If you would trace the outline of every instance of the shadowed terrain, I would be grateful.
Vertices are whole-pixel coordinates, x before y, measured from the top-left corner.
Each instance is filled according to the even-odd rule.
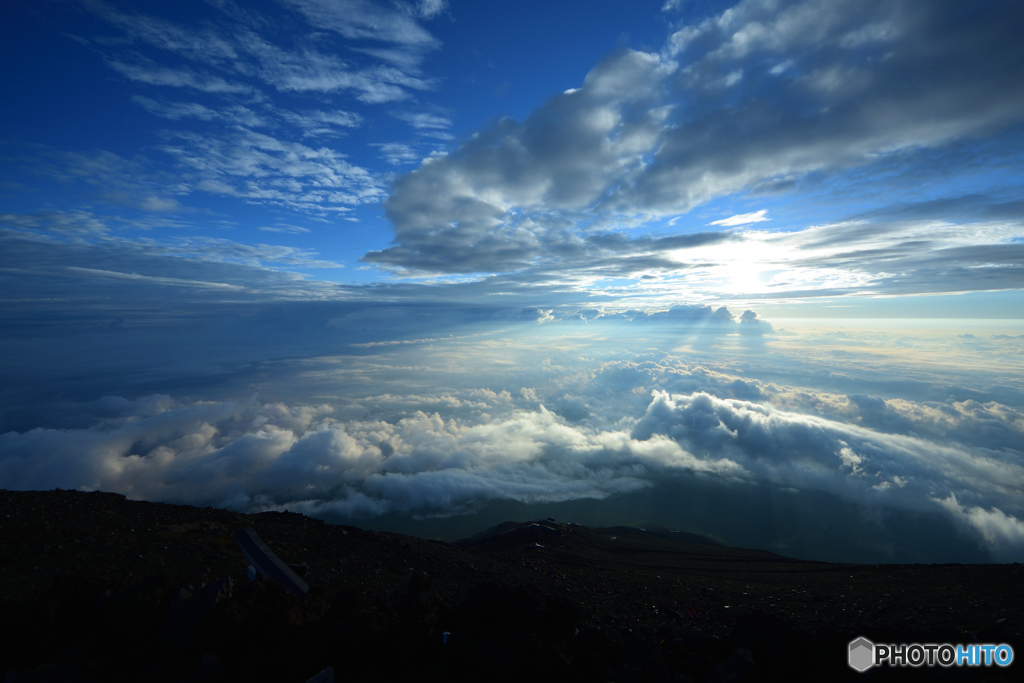
[[[117,494],[58,491],[0,493],[0,642],[4,643],[0,665],[5,682],[117,680],[186,681],[251,680],[306,681],[330,665],[337,680],[458,681],[462,680],[683,681],[869,680],[846,666],[846,644],[861,635],[875,642],[1009,643],[1020,653],[1023,606],[1021,565],[844,565],[794,560],[763,551],[730,548],[700,536],[667,530],[614,527],[601,529],[550,520],[503,524],[453,544],[335,525],[286,511],[246,515],[223,510],[131,501]],[[234,539],[236,531],[251,526],[283,561],[308,567],[309,592],[302,601],[269,580],[248,581],[246,561]],[[936,669],[871,669],[870,680],[1017,680],[1017,661],[1008,668]]]

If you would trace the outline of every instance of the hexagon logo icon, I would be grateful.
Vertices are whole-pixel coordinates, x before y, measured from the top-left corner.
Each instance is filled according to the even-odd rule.
[[[865,638],[859,637],[849,643],[848,660],[849,666],[859,672],[863,672],[872,667],[874,658],[874,644]]]

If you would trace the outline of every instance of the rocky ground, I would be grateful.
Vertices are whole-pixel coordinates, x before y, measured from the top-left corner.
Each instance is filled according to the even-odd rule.
[[[62,491],[0,493],[0,672],[5,681],[306,681],[330,665],[337,681],[568,681],[1021,680],[1022,661],[1005,668],[876,668],[860,675],[846,665],[846,644],[860,635],[879,643],[1009,643],[1021,656],[1024,604],[1021,565],[841,565],[798,561],[765,552],[728,548],[694,535],[630,528],[595,529],[551,520],[501,526],[455,545],[325,523],[294,513],[239,514],[222,510],[131,501],[115,494]],[[301,601],[270,580],[250,581],[234,533],[251,526],[285,562],[306,564],[310,593]]]

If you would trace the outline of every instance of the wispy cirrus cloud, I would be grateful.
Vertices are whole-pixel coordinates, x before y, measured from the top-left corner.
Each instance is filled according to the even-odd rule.
[[[428,49],[436,47],[439,42],[418,23],[412,13],[403,12],[401,7],[387,7],[365,0],[342,0],[335,2],[327,0],[286,0],[286,4],[293,6],[317,27],[334,31],[349,39],[378,41],[411,48]],[[444,6],[443,2],[432,2],[421,5],[419,15],[428,19],[437,14]]]
[[[301,13],[315,28],[332,30],[345,39],[387,43],[390,51],[405,50],[403,59],[383,59],[384,64],[373,66],[354,66],[328,52],[278,42],[264,35],[267,28],[265,22],[233,20],[230,26],[209,22],[201,26],[187,26],[154,16],[122,11],[109,4],[90,0],[84,4],[93,12],[122,31],[131,44],[145,45],[217,71],[222,75],[205,74],[188,67],[172,68],[160,65],[137,52],[124,52],[110,60],[111,66],[129,78],[149,84],[193,88],[207,92],[228,93],[252,92],[256,81],[280,90],[331,92],[341,90],[354,90],[362,101],[381,102],[407,97],[404,88],[423,89],[428,83],[418,76],[418,63],[423,51],[435,48],[438,43],[412,15],[361,0],[354,0],[341,5],[313,0],[298,0],[288,4]],[[116,51],[117,46],[104,39],[101,43]],[[373,49],[362,48],[364,53],[373,55]]]
[[[257,14],[242,12],[222,4],[223,15],[209,15],[196,23],[181,22],[91,0],[83,5],[119,32],[118,37],[102,36],[83,40],[101,53],[113,69],[136,84],[167,90],[164,98],[138,93],[132,101],[158,117],[182,124],[201,122],[212,124],[200,130],[183,127],[170,135],[172,142],[162,147],[182,164],[182,185],[200,191],[274,204],[299,211],[330,212],[383,198],[382,182],[365,169],[345,161],[346,155],[325,146],[309,147],[294,140],[343,136],[363,123],[363,116],[346,107],[324,107],[323,96],[343,95],[364,103],[380,104],[409,98],[409,92],[431,88],[431,81],[420,73],[420,57],[440,44],[420,23],[444,10],[444,3],[427,4],[415,11],[358,1],[343,6],[311,1],[284,3],[308,29],[296,33],[281,32]],[[268,94],[268,89],[293,96],[315,95],[321,100],[305,107],[283,106]],[[194,101],[182,101],[175,91],[193,91]]]
[[[138,226],[130,222],[80,212],[37,215],[0,214],[0,236],[5,246],[4,267],[45,273],[49,268],[99,276],[103,273],[137,275],[155,282],[162,278],[180,281],[195,280],[224,282],[236,288],[260,290],[274,281],[292,288],[304,278],[294,273],[281,272],[285,267],[298,268],[337,269],[345,266],[335,261],[317,258],[316,251],[283,245],[246,244],[225,239],[193,236],[174,239],[138,238]],[[39,283],[12,283],[11,287],[27,287],[26,293]],[[298,232],[306,229],[297,226],[283,225],[278,228]]]
[[[279,115],[287,121],[300,129],[304,137],[327,136],[334,136],[343,135],[347,130],[361,126],[363,121],[361,116],[353,112],[342,110],[325,111],[321,110],[306,110],[304,111],[280,111]]]
[[[142,96],[132,96],[132,101],[141,106],[151,113],[162,118],[173,120],[193,119],[205,121],[212,121],[219,120],[230,124],[252,128],[264,128],[272,126],[272,119],[265,113],[261,115],[249,107],[241,105],[232,105],[214,108],[195,102],[174,102],[164,100],[160,101]]]
[[[131,80],[155,86],[167,86],[177,88],[189,88],[208,93],[219,94],[245,94],[252,93],[253,89],[247,85],[227,80],[219,76],[201,72],[187,67],[174,68],[158,65],[147,59],[137,58],[132,61],[111,60],[109,63],[112,68]]]
[[[285,224],[281,224],[273,226],[262,226],[257,229],[259,230],[269,232],[273,232],[289,234],[306,234],[311,233],[309,229],[304,227]]]

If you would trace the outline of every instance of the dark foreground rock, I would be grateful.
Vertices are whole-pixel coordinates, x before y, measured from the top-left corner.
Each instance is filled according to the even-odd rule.
[[[0,674],[6,683],[17,681],[306,681],[331,666],[336,681],[591,681],[1020,680],[1022,661],[1005,668],[876,668],[860,675],[846,665],[846,645],[859,635],[879,643],[1009,643],[1022,658],[1023,573],[1019,565],[840,565],[799,561],[760,551],[727,548],[696,536],[630,528],[597,529],[549,521],[503,525],[457,545],[333,525],[292,513],[237,514],[227,511],[131,501],[106,493],[0,491]],[[251,526],[284,562],[308,566],[309,593],[302,600],[270,580],[251,582],[234,534]]]

